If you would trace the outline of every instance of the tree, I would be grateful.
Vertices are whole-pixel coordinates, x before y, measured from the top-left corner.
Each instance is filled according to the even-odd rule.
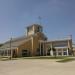
[[[52,48],[54,57],[56,58],[56,49],[54,48]]]
[[[47,51],[47,55],[50,55],[51,48],[49,47]]]

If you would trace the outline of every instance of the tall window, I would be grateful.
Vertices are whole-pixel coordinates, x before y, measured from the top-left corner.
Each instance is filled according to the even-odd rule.
[[[40,27],[38,27],[37,30],[37,32],[42,32],[42,28]]]
[[[67,55],[67,50],[65,48],[63,51],[64,56],[65,55]]]

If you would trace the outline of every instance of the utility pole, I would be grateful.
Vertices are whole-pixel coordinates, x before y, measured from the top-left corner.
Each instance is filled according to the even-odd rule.
[[[12,42],[12,38],[10,38],[10,61],[12,58],[12,44],[11,46]]]

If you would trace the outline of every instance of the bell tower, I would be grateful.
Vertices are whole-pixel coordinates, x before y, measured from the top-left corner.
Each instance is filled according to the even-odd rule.
[[[33,25],[27,27],[26,32],[26,36],[28,36],[36,34],[38,32],[43,32],[43,27],[42,26],[37,24],[33,24]]]

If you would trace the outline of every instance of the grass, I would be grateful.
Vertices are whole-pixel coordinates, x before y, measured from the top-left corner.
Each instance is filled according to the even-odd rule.
[[[0,61],[5,61],[9,60],[9,58],[3,57],[1,58],[0,56]]]
[[[70,62],[75,60],[75,58],[65,58],[63,59],[56,62],[66,63],[64,62]]]
[[[63,59],[67,57],[58,56],[58,57],[45,56],[36,56],[34,57],[26,57],[14,58],[10,59],[9,57],[0,57],[0,60],[3,61],[13,60],[26,59]]]
[[[24,59],[63,59],[67,57],[65,57],[60,56],[56,57],[46,56],[37,56],[35,57],[21,57]]]
[[[55,62],[67,62],[75,60],[74,58],[70,58],[69,56],[59,56],[55,57],[49,56],[36,56],[34,57],[23,57],[17,58],[13,58],[10,60],[14,60],[27,59],[59,59],[59,60]],[[8,57],[0,57],[0,61],[7,61],[11,59]]]
[[[13,60],[17,60],[19,58],[12,58],[11,60],[9,56],[2,56],[1,58],[0,56],[0,61],[4,61]]]

